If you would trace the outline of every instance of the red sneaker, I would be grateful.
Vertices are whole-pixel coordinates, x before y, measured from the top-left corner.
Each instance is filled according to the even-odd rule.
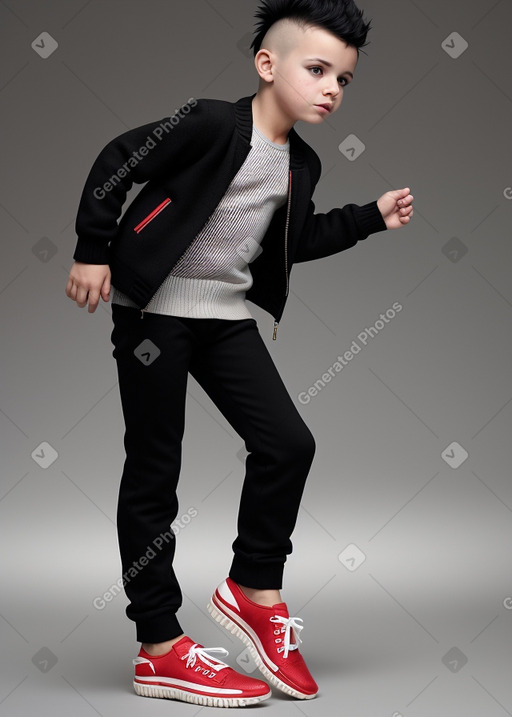
[[[271,697],[271,690],[265,682],[239,673],[223,662],[207,653],[229,653],[223,648],[206,648],[185,636],[174,644],[169,652],[158,656],[151,656],[141,647],[139,654],[133,661],[135,667],[134,688],[136,693],[141,696],[174,699],[205,706],[220,707],[241,707],[257,703]]]
[[[285,603],[278,603],[271,607],[259,605],[249,599],[235,582],[228,578],[219,585],[207,607],[213,618],[233,634],[240,638],[247,647],[263,675],[274,685],[289,695],[302,699],[311,699],[318,693],[318,686],[311,675],[298,648],[300,641],[299,633],[303,628],[300,618],[290,617]]]

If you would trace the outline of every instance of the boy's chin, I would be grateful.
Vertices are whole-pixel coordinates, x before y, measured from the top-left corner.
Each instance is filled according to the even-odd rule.
[[[315,112],[304,113],[304,116],[299,118],[301,120],[309,124],[316,125],[321,125],[324,121],[329,115],[321,116],[323,115],[317,114],[315,117]]]

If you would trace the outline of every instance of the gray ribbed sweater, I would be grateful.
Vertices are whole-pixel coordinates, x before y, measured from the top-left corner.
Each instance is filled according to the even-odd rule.
[[[286,202],[288,189],[289,157],[289,139],[285,145],[271,142],[253,125],[251,144],[252,148],[241,168],[233,179],[219,205],[161,285],[145,308],[148,312],[197,318],[243,319],[252,317],[245,301],[245,295],[253,281],[248,264],[262,251],[259,245],[276,210]],[[137,307],[126,295],[113,287],[112,303]]]

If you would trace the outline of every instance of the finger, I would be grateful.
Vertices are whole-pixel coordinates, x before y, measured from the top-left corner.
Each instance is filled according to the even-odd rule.
[[[77,288],[75,284],[73,279],[70,277],[67,282],[65,290],[66,295],[73,300],[77,299],[76,298],[76,292]]]
[[[110,297],[110,290],[111,288],[109,279],[107,278],[104,283],[102,287],[101,294],[102,297],[105,302],[108,302]]]
[[[88,290],[87,289],[83,287],[79,287],[77,292],[76,295],[76,301],[77,305],[81,308],[83,308],[87,303]]]
[[[99,301],[99,292],[97,291],[90,291],[89,294],[89,303],[88,312],[90,313],[94,313],[97,308]]]

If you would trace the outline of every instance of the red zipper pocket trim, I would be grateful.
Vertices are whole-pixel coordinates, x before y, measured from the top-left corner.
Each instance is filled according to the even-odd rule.
[[[171,198],[167,198],[160,204],[149,214],[136,226],[134,228],[134,232],[138,233],[151,221],[171,202]]]

